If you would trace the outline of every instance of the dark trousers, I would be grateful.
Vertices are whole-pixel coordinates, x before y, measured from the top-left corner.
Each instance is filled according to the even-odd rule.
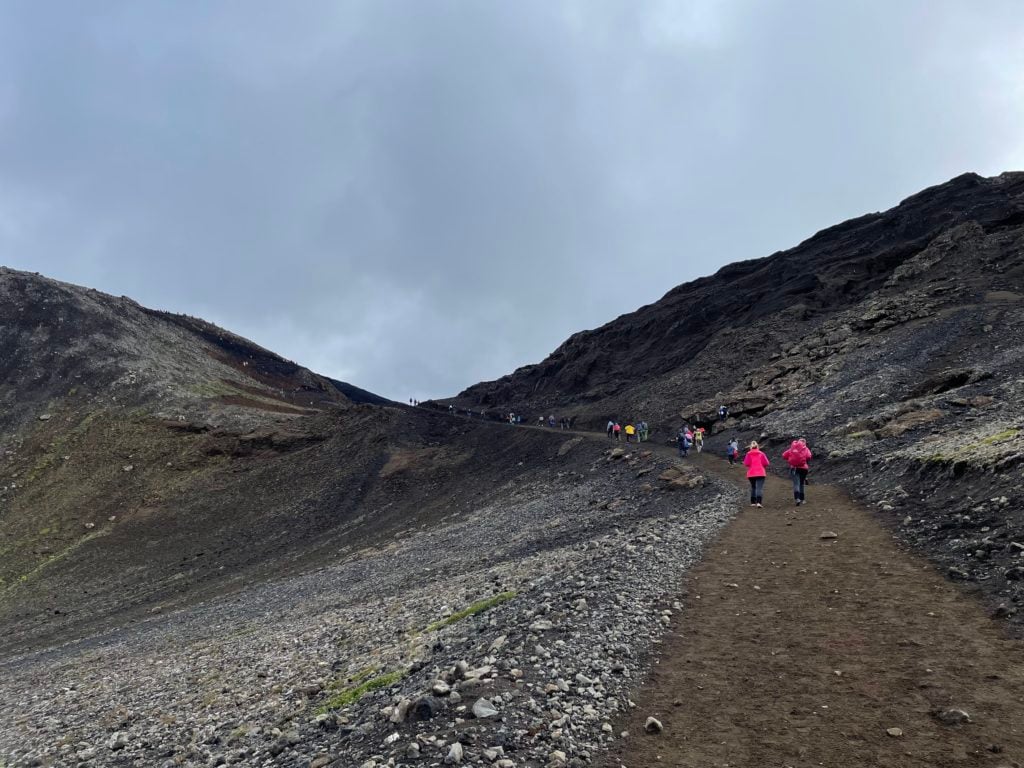
[[[751,503],[762,503],[763,497],[763,490],[765,481],[765,477],[750,477],[749,480],[751,488]]]
[[[795,500],[801,501],[805,500],[805,491],[806,481],[809,470],[805,469],[792,468],[790,469],[793,485],[793,491]]]

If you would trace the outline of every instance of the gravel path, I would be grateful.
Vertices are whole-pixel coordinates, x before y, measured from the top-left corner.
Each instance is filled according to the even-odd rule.
[[[769,477],[763,511],[745,506],[688,577],[679,598],[685,605],[654,666],[654,673],[637,694],[635,713],[616,722],[616,732],[629,731],[603,765],[636,768],[662,764],[676,766],[912,766],[1017,765],[1024,761],[1024,648],[985,614],[979,601],[941,576],[933,565],[900,549],[874,517],[833,486],[809,486],[809,505],[794,509],[788,482]],[[698,463],[744,487],[743,470],[706,457]],[[665,730],[652,736],[644,733],[648,716],[658,719]]]

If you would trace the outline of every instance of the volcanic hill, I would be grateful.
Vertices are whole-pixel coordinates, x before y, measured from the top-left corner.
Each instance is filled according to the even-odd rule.
[[[862,216],[821,231],[796,247],[765,258],[727,265],[714,275],[675,287],[660,300],[595,329],[574,334],[544,361],[463,391],[455,403],[496,413],[539,411],[574,418],[577,425],[600,432],[608,420],[647,420],[658,442],[670,441],[682,423],[702,424],[721,436],[709,448],[721,453],[727,438],[759,439],[777,454],[794,437],[806,437],[820,456],[815,475],[839,481],[851,493],[878,507],[899,536],[940,562],[952,578],[976,585],[1012,615],[1024,599],[1024,497],[1020,490],[1024,457],[1024,173],[1010,172],[989,179],[968,173],[914,195],[889,211]],[[719,423],[716,413],[727,404],[731,418]]]
[[[547,359],[443,402],[412,409],[319,375],[212,325],[36,275],[0,268],[0,724],[0,766],[202,766],[230,764],[303,768],[478,764],[509,768],[651,765],[664,753],[674,764],[829,764],[952,765],[969,753],[983,762],[1024,745],[1018,690],[1024,663],[1006,632],[1019,631],[1024,593],[1024,173],[964,175],[910,197],[897,207],[828,228],[788,251],[722,268],[598,329],[575,334]],[[743,480],[714,455],[679,462],[670,443],[683,421],[709,428],[708,454],[720,454],[728,438],[761,440],[778,470],[780,448],[805,436],[814,452],[810,508],[795,509],[772,477],[769,508],[737,517]],[[608,418],[651,424],[651,445],[611,445],[601,432]],[[574,418],[578,433],[502,425],[509,412]],[[849,720],[830,722],[814,697],[833,697]],[[940,720],[968,700],[980,724]]]

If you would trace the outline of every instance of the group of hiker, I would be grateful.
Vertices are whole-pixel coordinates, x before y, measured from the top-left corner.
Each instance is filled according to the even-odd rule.
[[[650,431],[647,422],[642,420],[634,424],[628,423],[624,426],[614,420],[609,420],[606,427],[606,433],[609,438],[617,441],[621,440],[624,433],[626,443],[637,442],[647,442],[650,438]]]
[[[690,450],[695,449],[697,453],[701,453],[703,449],[705,433],[705,427],[696,427],[692,429],[687,425],[684,424],[676,436],[676,441],[680,456],[684,458],[687,457]]]
[[[793,493],[796,506],[805,504],[807,480],[810,469],[809,463],[813,456],[804,438],[793,440],[788,449],[782,453],[782,459],[787,462],[793,486]],[[753,441],[749,446],[746,454],[742,459],[742,463],[747,469],[747,477],[750,484],[750,506],[757,508],[763,508],[763,490],[770,462],[767,456],[760,448],[757,442]],[[676,439],[680,457],[686,458],[690,449],[695,447],[698,453],[702,451],[704,439],[704,427],[692,429],[684,424],[678,432]],[[740,451],[738,439],[732,438],[727,445],[725,453],[730,465],[735,465],[740,459]]]
[[[557,428],[561,430],[571,430],[575,424],[576,417],[561,417],[556,421],[555,415],[549,415],[546,419],[547,426],[551,428]],[[545,427],[545,416],[541,415],[538,419],[538,426]]]
[[[732,438],[725,448],[725,456],[731,466],[741,462],[747,469],[746,475],[750,485],[750,506],[762,509],[765,480],[770,461],[756,441],[751,442],[742,458],[738,439]],[[781,457],[787,464],[792,482],[795,505],[800,506],[805,503],[810,461],[814,457],[804,438],[794,439],[788,449],[783,452]],[[606,424],[606,434],[610,440],[620,441],[624,438],[627,443],[650,441],[650,428],[645,420],[623,424],[611,418]],[[686,458],[691,450],[701,453],[704,447],[706,432],[706,426],[683,424],[675,438],[680,457]],[[537,426],[570,430],[574,429],[576,417],[557,417],[553,415],[539,415]],[[504,420],[513,425],[523,424],[523,415],[509,412]],[[729,419],[729,409],[725,404],[718,408],[717,415],[720,422]],[[452,415],[461,415],[462,411],[449,404],[448,409]],[[419,405],[419,401],[412,399],[410,404]],[[473,416],[473,411],[466,411],[466,415]]]
[[[793,441],[788,449],[782,453],[782,457],[787,463],[792,481],[794,498],[796,506],[804,505],[807,480],[810,469],[809,463],[813,456],[804,439],[801,438]],[[750,446],[742,463],[747,467],[747,477],[750,484],[750,505],[760,509],[763,505],[763,491],[765,480],[770,462],[755,440]],[[734,453],[739,453],[734,441],[729,444]]]

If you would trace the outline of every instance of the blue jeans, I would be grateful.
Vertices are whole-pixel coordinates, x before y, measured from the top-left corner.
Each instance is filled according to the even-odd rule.
[[[805,469],[791,468],[791,476],[793,484],[793,488],[794,498],[799,501],[805,500],[805,490],[806,480],[809,470]]]
[[[751,488],[751,503],[762,503],[763,497],[763,490],[765,481],[765,477],[750,477],[748,478]]]

